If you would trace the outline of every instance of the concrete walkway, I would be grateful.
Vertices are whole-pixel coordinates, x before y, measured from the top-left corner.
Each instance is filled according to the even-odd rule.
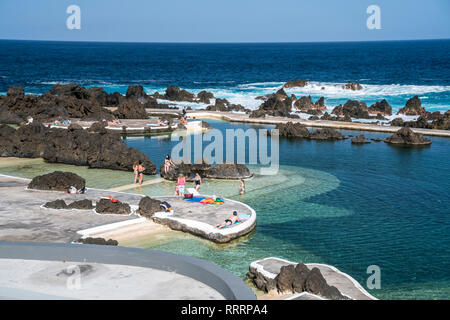
[[[249,114],[228,112],[206,111],[195,110],[188,113],[188,118],[193,118],[197,119],[206,118],[211,118],[224,120],[232,122],[238,122],[256,124],[269,125],[267,124],[275,125],[279,123],[284,123],[291,122],[303,124],[308,127],[325,128],[331,128],[345,130],[368,131],[376,132],[393,133],[398,131],[402,127],[388,126],[382,126],[374,124],[369,124],[349,122],[322,120],[308,120],[280,117],[267,116],[263,119],[253,118],[249,118]],[[433,136],[450,137],[450,130],[420,129],[422,128],[411,128],[414,132],[429,136]]]
[[[13,241],[70,242],[77,239],[82,235],[85,237],[103,232],[111,232],[135,224],[142,224],[143,229],[147,220],[138,215],[97,214],[94,210],[65,210],[47,209],[42,206],[47,202],[62,198],[68,204],[74,201],[86,199],[92,200],[94,205],[101,197],[111,196],[137,209],[140,201],[144,195],[89,188],[85,194],[69,194],[61,192],[51,191],[28,190],[27,186],[31,179],[25,179],[0,175],[0,240]],[[153,216],[153,220],[172,229],[190,233],[217,242],[227,242],[244,235],[253,230],[256,225],[256,214],[252,208],[240,202],[226,199],[224,204],[204,204],[187,201],[180,197],[153,197],[160,200],[169,202],[173,208],[173,213],[158,212]],[[224,229],[218,229],[214,227],[230,217],[233,211],[237,211],[243,221],[237,225]],[[147,181],[150,183],[158,183],[154,180]],[[121,186],[122,190],[129,186]]]
[[[139,299],[164,300],[168,299],[181,300],[201,299],[210,300],[221,300],[225,299],[219,292],[197,280],[173,272],[169,272],[152,268],[148,268],[115,264],[90,263],[65,261],[52,261],[13,259],[0,259],[0,290],[6,298],[10,298],[11,289],[18,289],[23,291],[72,299],[79,299],[134,300]],[[75,281],[77,273],[80,275],[79,282]]]
[[[108,190],[116,192],[119,192],[132,189],[146,186],[158,183],[160,183],[164,180],[161,178],[157,178],[155,179],[147,180],[142,183],[142,185],[134,184],[130,184],[112,188],[108,189]]]
[[[0,242],[0,299],[149,299],[197,299],[232,299],[254,300],[255,296],[249,287],[238,277],[210,262],[196,258],[154,250],[109,246],[56,243],[16,242]]]
[[[135,215],[117,215],[109,214],[105,215],[97,214],[91,210],[58,210],[41,208],[47,202],[62,199],[69,203],[78,200],[88,199],[96,201],[103,196],[112,196],[131,205],[138,205],[141,196],[131,194],[117,193],[89,188],[86,194],[68,194],[61,192],[27,190],[26,188],[30,180],[0,175],[0,240],[15,241],[69,242],[79,238],[77,231],[97,226],[139,218]]]

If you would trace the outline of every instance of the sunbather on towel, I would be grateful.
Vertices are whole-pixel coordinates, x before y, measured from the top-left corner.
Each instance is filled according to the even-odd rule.
[[[229,218],[225,219],[224,223],[216,225],[215,227],[219,229],[221,229],[228,226],[235,224],[236,222],[240,222],[237,211],[234,211],[232,215]]]

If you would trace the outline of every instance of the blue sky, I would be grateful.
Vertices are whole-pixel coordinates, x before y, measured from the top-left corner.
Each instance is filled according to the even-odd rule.
[[[117,41],[140,42],[293,42],[398,40],[450,38],[450,0],[266,0],[164,0],[22,0],[0,0],[0,39],[54,40],[71,41]],[[70,30],[66,28],[66,8],[73,3],[81,8],[81,30]],[[367,7],[374,4],[381,8],[381,30],[370,30],[366,27]]]

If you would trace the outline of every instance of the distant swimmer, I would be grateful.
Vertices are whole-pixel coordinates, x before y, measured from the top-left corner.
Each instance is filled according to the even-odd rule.
[[[243,179],[241,179],[240,182],[240,186],[239,190],[241,195],[243,195],[245,192],[245,183]]]

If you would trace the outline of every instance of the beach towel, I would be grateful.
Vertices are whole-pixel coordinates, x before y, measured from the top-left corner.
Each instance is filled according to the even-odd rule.
[[[205,198],[206,200],[206,197],[202,197],[195,196],[189,199],[183,199],[190,202],[200,202],[204,200]]]
[[[229,228],[236,225],[237,224],[241,223],[241,221],[236,221],[236,222],[232,224],[227,226],[220,227],[217,229],[224,229]]]
[[[207,198],[201,201],[200,202],[200,203],[205,204],[224,204],[224,203],[223,199],[218,198],[215,200],[212,198]]]

